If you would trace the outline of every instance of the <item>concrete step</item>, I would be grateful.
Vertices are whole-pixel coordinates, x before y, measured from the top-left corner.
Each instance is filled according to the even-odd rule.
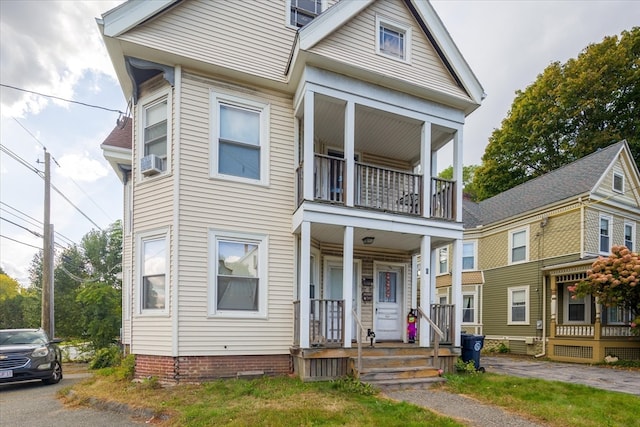
[[[390,380],[368,381],[366,382],[383,391],[410,389],[427,389],[435,384],[446,381],[446,379],[442,377],[430,377],[426,378],[420,378],[400,379]]]
[[[423,355],[403,355],[397,356],[386,355],[382,356],[366,356],[362,357],[362,369],[367,371],[376,368],[410,367],[423,366],[428,365],[431,361],[431,357]],[[355,360],[357,364],[357,358]]]

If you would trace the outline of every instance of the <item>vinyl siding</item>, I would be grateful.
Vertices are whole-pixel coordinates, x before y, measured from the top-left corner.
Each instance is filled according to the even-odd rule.
[[[632,207],[637,208],[640,202],[637,198],[638,190],[634,188],[637,184],[631,179],[632,175],[628,167],[621,157],[618,157],[613,164],[613,166],[605,175],[600,185],[595,189],[594,193],[600,196],[609,198],[617,203]],[[624,194],[613,190],[613,182],[614,172],[624,175]]]
[[[180,280],[178,294],[180,313],[178,336],[180,355],[282,354],[288,352],[293,339],[294,249],[295,241],[291,231],[290,217],[294,209],[293,142],[293,113],[290,99],[271,92],[262,92],[237,88],[237,96],[248,96],[270,105],[269,166],[270,174],[268,187],[210,178],[210,91],[220,89],[221,84],[185,71],[183,75],[180,156],[181,160],[179,248],[178,271]],[[268,297],[267,319],[209,317],[209,233],[210,229],[268,235],[268,296],[261,292],[260,297]],[[231,86],[224,84],[224,90],[228,92]]]
[[[168,249],[171,254],[173,244],[170,233],[173,219],[173,177],[170,170],[163,174],[143,179],[138,174],[141,142],[139,116],[135,113],[134,118],[132,152],[133,150],[133,167],[132,172],[134,199],[132,229],[136,232],[131,237],[130,245],[131,251],[130,256],[132,268],[132,297],[131,301],[133,337],[131,339],[131,351],[136,354],[153,354],[170,356],[172,352],[172,322],[170,314],[173,310],[172,303],[172,262],[167,266],[166,279],[169,283],[166,301],[169,314],[165,313],[156,315],[140,314],[140,296],[141,286],[139,274],[139,250],[137,246],[137,238],[138,234],[154,230],[169,230],[169,242]],[[141,87],[139,106],[144,104],[145,98],[155,96],[159,89],[165,89],[169,86],[160,78],[154,78]],[[175,139],[174,120],[171,116],[168,131],[168,159],[173,158],[173,145],[170,141]],[[173,97],[170,93],[169,116],[174,112]],[[169,160],[168,167],[172,168],[174,163]]]
[[[585,211],[585,252],[592,254],[599,254],[599,224],[600,214],[606,215],[612,218],[611,227],[611,245],[624,245],[624,226],[625,220],[630,220],[629,216],[622,215],[618,213],[613,213],[609,210],[602,210],[594,208],[587,208]],[[639,243],[640,234],[638,231],[640,224],[636,221],[636,229],[635,252],[637,252]],[[637,218],[637,214],[633,217]]]
[[[296,32],[295,30],[286,26],[284,1],[260,0],[252,0],[250,8],[245,1],[216,1],[195,0],[182,2],[168,12],[155,18],[133,30],[119,37],[120,39],[154,49],[209,64],[272,80],[285,82],[284,72]]]
[[[457,85],[423,32],[405,5],[399,0],[387,0],[376,2],[342,27],[312,48],[309,51],[352,66],[363,68],[388,78],[400,78],[413,84],[463,98],[468,98],[465,92]],[[412,32],[410,53],[411,63],[406,63],[376,54],[376,39],[377,35],[376,20],[376,14],[409,26]]]

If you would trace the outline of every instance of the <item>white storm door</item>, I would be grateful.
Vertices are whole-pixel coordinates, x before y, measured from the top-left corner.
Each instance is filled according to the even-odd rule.
[[[401,340],[402,338],[402,285],[402,269],[387,268],[389,269],[382,269],[377,271],[377,282],[375,316],[376,322],[375,327],[376,341],[389,340]]]
[[[331,300],[343,300],[343,269],[342,264],[328,264],[328,282],[326,286],[326,294],[325,298]],[[337,306],[332,304],[328,310],[327,317],[329,338],[334,339],[339,339],[339,331],[338,327],[342,329],[340,312],[338,311]],[[356,262],[354,263],[353,272],[353,288],[352,292],[353,298],[352,300],[353,308],[358,313],[357,298],[357,277],[358,271]],[[352,340],[356,339],[357,332],[355,327],[352,327]],[[346,319],[352,318],[352,314],[344,313]],[[355,320],[353,322],[355,326]]]

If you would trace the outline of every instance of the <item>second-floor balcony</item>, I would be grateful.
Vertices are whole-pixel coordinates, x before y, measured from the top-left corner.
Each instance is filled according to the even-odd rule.
[[[426,206],[429,217],[449,221],[455,220],[456,185],[454,181],[438,178],[430,178],[427,204],[423,203],[423,177],[419,174],[355,161],[353,180],[353,193],[354,206],[392,213],[423,216],[423,206]],[[344,159],[326,155],[314,154],[313,178],[314,200],[336,204],[345,205],[350,186]],[[303,201],[302,191],[304,180],[302,163],[297,170],[297,185],[298,203]]]

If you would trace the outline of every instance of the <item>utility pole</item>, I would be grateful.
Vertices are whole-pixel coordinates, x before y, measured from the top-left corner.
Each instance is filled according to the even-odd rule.
[[[54,332],[54,328],[53,315],[54,311],[53,302],[53,228],[50,222],[50,189],[51,185],[50,172],[50,154],[45,148],[45,175],[44,180],[45,184],[44,193],[44,216],[43,247],[42,296],[41,319],[41,327],[49,336],[53,340]]]

